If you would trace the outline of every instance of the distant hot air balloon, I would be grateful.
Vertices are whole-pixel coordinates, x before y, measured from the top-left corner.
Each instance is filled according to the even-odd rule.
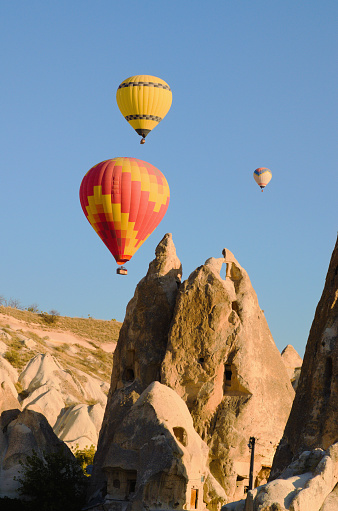
[[[169,204],[170,196],[169,186],[165,177],[158,169],[149,163],[135,158],[117,157],[100,163],[91,168],[83,178],[80,188],[80,200],[82,208],[87,219],[114,257],[118,265],[122,265],[131,259],[135,253],[158,225],[166,213]],[[120,274],[127,274],[127,270],[122,267],[116,271]]]
[[[267,184],[269,183],[272,177],[272,175],[271,171],[267,168],[258,168],[254,171],[253,176],[256,182],[260,187],[262,192]]]
[[[137,75],[126,79],[120,85],[117,91],[116,98],[118,106],[122,114],[129,123],[142,138],[141,144],[145,143],[145,138],[148,134],[165,116],[169,110],[172,102],[172,93],[168,84],[163,79],[148,75]]]

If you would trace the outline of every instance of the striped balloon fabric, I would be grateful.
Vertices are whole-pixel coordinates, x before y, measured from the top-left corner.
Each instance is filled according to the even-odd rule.
[[[171,107],[172,99],[172,93],[168,84],[163,79],[148,75],[137,75],[126,79],[119,85],[116,95],[117,104],[122,114],[129,123],[142,138],[141,143],[144,143],[145,138],[148,134],[165,116]]]
[[[253,176],[256,182],[260,187],[262,191],[263,191],[265,187],[270,181],[272,177],[272,173],[271,172],[268,168],[258,168],[254,171]]]
[[[80,188],[80,202],[86,218],[110,251],[120,266],[130,260],[135,253],[163,219],[168,207],[170,198],[170,191],[166,178],[158,169],[149,163],[135,158],[120,157],[104,161],[91,168],[83,178]]]

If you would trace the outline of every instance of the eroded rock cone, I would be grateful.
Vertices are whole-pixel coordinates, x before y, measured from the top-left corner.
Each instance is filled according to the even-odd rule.
[[[338,441],[338,297],[338,237],[332,255],[322,295],[318,304],[308,339],[296,395],[288,421],[274,460],[271,478],[277,477],[291,462],[294,457],[298,456],[301,452],[318,448],[326,449]]]
[[[130,408],[151,382],[160,380],[160,367],[165,354],[168,338],[168,333],[174,309],[178,287],[181,281],[182,267],[177,255],[171,234],[166,234],[157,247],[155,253],[155,258],[150,264],[147,274],[137,285],[134,296],[127,306],[125,318],[114,354],[113,370],[107,406],[100,434],[92,479],[91,493],[101,489],[105,492],[105,475],[101,469],[105,455],[113,439],[117,428]]]
[[[187,404],[194,421],[194,427],[210,447],[210,468],[212,473],[225,490],[230,501],[242,498],[249,479],[250,453],[248,446],[250,437],[256,437],[254,480],[256,485],[267,480],[276,446],[280,439],[291,408],[294,393],[280,354],[275,344],[247,273],[238,263],[231,252],[224,249],[224,258],[207,260],[205,264],[195,270],[180,288],[177,298],[175,312],[170,332],[166,356],[162,365],[161,382],[175,390]],[[220,270],[223,263],[227,263],[226,280],[220,278]]]
[[[106,505],[115,508],[107,490],[107,473],[115,468],[106,456],[110,448],[120,442],[120,428],[126,417],[133,417],[135,429],[144,423],[145,417],[129,413],[144,390],[155,380],[174,390],[185,402],[192,416],[195,429],[209,447],[209,470],[220,486],[211,485],[208,477],[203,486],[203,498],[198,505],[216,510],[225,492],[227,501],[242,498],[249,479],[250,454],[248,443],[251,436],[256,437],[255,480],[256,485],[267,479],[276,445],[281,437],[291,406],[294,393],[279,351],[275,345],[247,273],[228,250],[223,251],[224,258],[209,258],[205,264],[193,272],[187,281],[180,285],[181,267],[170,235],[166,235],[156,249],[156,259],[150,264],[147,276],[138,283],[133,299],[129,302],[115,353],[110,391],[94,464],[94,473],[91,479],[91,504],[107,496]],[[226,281],[219,276],[223,263],[227,265]],[[143,484],[142,480],[136,475],[135,492]],[[132,510],[143,504],[133,498]],[[176,509],[174,500],[169,507]]]
[[[206,480],[212,489],[222,494],[221,503],[225,501],[225,493],[210,473],[208,465],[208,447],[194,429],[192,418],[184,401],[171,388],[154,381],[141,395],[125,416],[115,433],[114,442],[110,446],[103,463],[103,469],[107,475],[107,492],[110,500],[129,501],[129,509],[138,509],[137,503],[142,503],[143,509],[190,509],[192,498],[197,509],[204,509],[203,500],[203,487]]]
[[[0,473],[0,497],[6,496],[12,498],[18,498],[17,490],[20,484],[14,477],[22,476],[22,467],[19,461],[25,461],[26,457],[35,451],[37,455],[42,456],[44,452],[48,453],[62,451],[68,458],[73,458],[72,453],[64,443],[57,438],[47,420],[43,415],[34,411],[26,409],[22,411],[18,410],[9,410],[2,412],[0,419],[0,450],[1,454]]]

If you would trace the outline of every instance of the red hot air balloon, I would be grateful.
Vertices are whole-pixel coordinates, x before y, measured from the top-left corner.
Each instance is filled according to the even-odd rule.
[[[134,254],[159,224],[166,213],[169,204],[170,196],[169,186],[165,177],[158,169],[149,163],[135,158],[120,157],[104,161],[91,168],[83,178],[80,188],[80,200],[82,208],[87,219],[114,257],[118,265],[122,265],[131,259]],[[122,267],[116,271],[120,274],[127,274],[127,270]]]

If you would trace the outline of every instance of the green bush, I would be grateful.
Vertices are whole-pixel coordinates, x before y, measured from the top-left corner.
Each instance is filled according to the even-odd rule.
[[[19,352],[13,349],[9,349],[11,350],[7,350],[3,356],[5,358],[6,358],[9,363],[13,365],[13,367],[19,367],[21,362],[21,360]]]
[[[14,478],[20,483],[19,493],[26,501],[27,510],[32,511],[74,511],[80,511],[85,501],[86,481],[80,464],[76,458],[65,455],[65,451],[60,449],[57,453],[43,453],[43,457],[40,457],[34,450],[31,456],[27,457],[26,461],[21,461],[22,470],[20,470],[21,477]]]
[[[79,449],[79,445],[77,443],[75,447],[75,448],[72,449],[73,454],[80,464],[82,468],[84,475],[88,477],[91,475],[87,473],[86,468],[88,465],[92,465],[94,460],[94,456],[96,451],[95,447],[92,443],[90,447],[86,446],[86,447],[82,449]]]
[[[60,314],[59,312],[55,310],[50,310],[49,313],[41,311],[40,316],[43,319],[45,323],[50,324],[54,324],[58,321]]]

